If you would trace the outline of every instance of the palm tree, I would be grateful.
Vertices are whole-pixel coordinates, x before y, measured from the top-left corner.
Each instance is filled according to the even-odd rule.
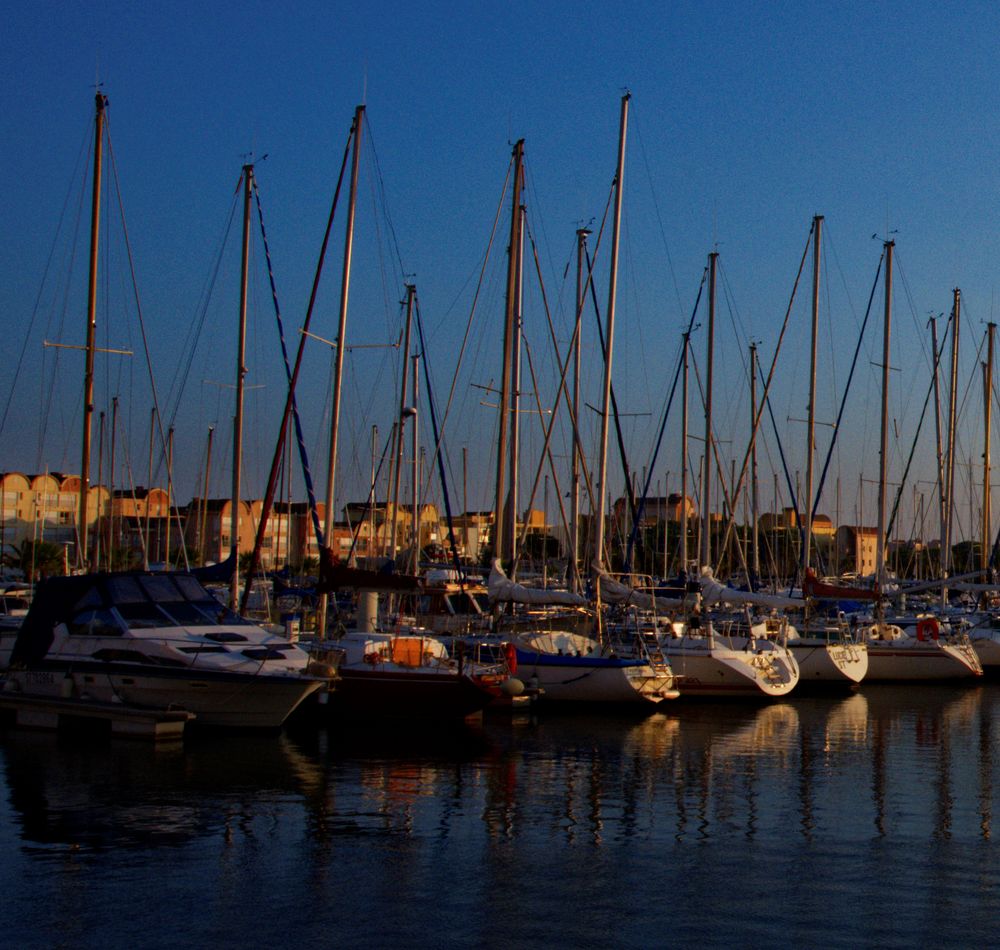
[[[64,571],[64,550],[62,546],[48,541],[25,539],[14,550],[13,554],[6,556],[10,566],[20,568],[23,572],[27,581],[32,584],[36,579],[52,575],[62,575]]]

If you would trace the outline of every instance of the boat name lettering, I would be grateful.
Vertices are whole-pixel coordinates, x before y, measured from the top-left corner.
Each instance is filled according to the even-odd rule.
[[[50,672],[28,672],[26,675],[27,682],[34,684],[55,684],[55,675]]]

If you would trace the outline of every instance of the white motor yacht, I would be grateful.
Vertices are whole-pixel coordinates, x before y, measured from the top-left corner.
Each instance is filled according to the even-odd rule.
[[[336,671],[329,666],[312,661],[306,650],[243,619],[216,601],[195,576],[181,572],[124,572],[48,578],[37,585],[32,604],[15,641],[4,688],[27,695],[72,698],[155,709],[179,708],[195,713],[195,725],[275,729],[312,693],[330,688]]]

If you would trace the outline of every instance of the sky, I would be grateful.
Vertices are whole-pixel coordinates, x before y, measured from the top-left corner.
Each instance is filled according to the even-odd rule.
[[[108,480],[112,402],[117,399],[116,486],[147,484],[152,395],[174,433],[174,487],[180,504],[201,492],[209,428],[214,426],[211,495],[229,492],[239,290],[241,167],[253,162],[286,341],[295,353],[355,107],[365,105],[348,315],[336,504],[363,499],[398,412],[404,287],[415,283],[438,424],[443,424],[453,508],[491,509],[495,487],[496,385],[500,375],[510,194],[504,191],[514,141],[524,138],[528,240],[524,301],[525,370],[523,423],[521,508],[527,505],[574,320],[576,228],[600,229],[615,175],[621,96],[630,93],[612,372],[630,468],[657,494],[681,487],[680,396],[674,398],[658,455],[652,454],[709,252],[720,254],[714,361],[714,423],[723,469],[740,469],[749,439],[748,347],[755,341],[766,374],[788,313],[770,396],[775,428],[768,421],[759,439],[762,507],[787,504],[791,486],[805,479],[812,262],[793,291],[814,215],[823,215],[816,411],[817,470],[826,458],[886,238],[894,240],[889,481],[899,484],[912,451],[897,534],[909,537],[922,509],[929,523],[936,464],[933,403],[920,420],[931,377],[930,317],[944,334],[955,288],[961,288],[958,430],[959,532],[968,536],[981,501],[984,338],[997,307],[1000,9],[989,3],[616,3],[298,3],[7,3],[0,39],[6,240],[0,243],[0,326],[7,342],[0,384],[0,470],[79,472],[83,355],[44,342],[80,345],[84,338],[95,83],[109,99],[97,320],[99,347],[133,351],[97,359],[95,409],[106,414],[104,480]],[[884,289],[878,284],[819,509],[842,521],[876,521]],[[286,391],[266,262],[255,209],[249,275],[244,483],[248,495],[262,494]],[[333,349],[310,339],[297,401],[321,500],[326,485]],[[328,341],[337,337],[347,199],[338,206],[313,315],[312,332]],[[547,508],[557,522],[556,496],[568,492],[569,439],[565,408],[556,412]],[[599,409],[603,366],[592,307],[583,327],[584,401]],[[703,296],[692,338],[691,432],[704,434],[695,374],[705,376],[707,312]],[[440,502],[439,480],[431,477],[431,415],[422,368],[417,418],[426,455],[427,495]],[[594,280],[602,322],[607,317],[609,235],[597,247]],[[585,407],[579,423],[596,472],[599,415]],[[617,497],[624,482],[613,445],[607,487]],[[154,482],[165,483],[162,443],[154,449]],[[303,498],[301,470],[296,467],[290,492]],[[697,466],[702,443],[692,438],[688,458]]]

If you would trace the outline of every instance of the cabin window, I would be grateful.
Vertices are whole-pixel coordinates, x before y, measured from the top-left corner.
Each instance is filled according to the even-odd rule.
[[[180,647],[180,652],[189,654],[228,653],[225,647],[213,645],[200,645],[198,646],[192,646]]]
[[[209,633],[205,635],[206,639],[221,643],[247,642],[247,637],[241,634],[233,632],[224,631],[216,633]]]
[[[263,647],[261,648],[252,648],[241,651],[243,655],[250,659],[259,661],[274,660],[280,660],[285,658],[283,653],[279,650]]]
[[[137,581],[135,577],[120,576],[122,577],[110,577],[107,581],[109,593],[112,601],[115,605],[132,604],[143,604],[147,599]]]
[[[170,626],[174,625],[172,620],[154,604],[146,602],[135,604],[118,604],[116,608],[130,629],[147,629],[155,627]]]
[[[186,601],[174,601],[167,603],[163,603],[159,605],[173,620],[177,625],[198,625],[215,624],[219,610],[211,614],[211,604],[206,605],[210,610],[208,614],[197,605]]]
[[[139,583],[150,599],[159,603],[174,602],[179,599],[177,588],[169,576],[140,576]]]
[[[201,601],[211,597],[201,583],[195,577],[188,575],[179,575],[174,579],[177,585],[186,599],[196,601]]]
[[[97,610],[85,610],[77,612],[67,625],[68,632],[73,636],[120,636],[123,632],[113,612],[107,608]]]
[[[74,605],[74,612],[81,611],[88,608],[94,609],[102,606],[103,602],[100,592],[97,588],[91,586],[83,596],[78,599]]]

